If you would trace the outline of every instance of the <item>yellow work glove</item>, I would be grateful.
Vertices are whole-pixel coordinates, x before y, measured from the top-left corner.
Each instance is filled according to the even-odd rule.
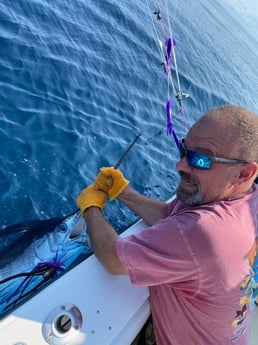
[[[102,211],[105,204],[107,198],[107,194],[103,191],[94,189],[94,186],[90,185],[82,191],[77,200],[77,204],[83,214],[86,209],[92,206],[94,206],[99,207]]]
[[[129,179],[128,181],[123,175],[121,171],[112,167],[104,167],[100,169],[100,172],[97,177],[94,184],[94,187],[107,193],[108,193],[109,197],[111,201],[117,197],[124,189],[129,183]]]

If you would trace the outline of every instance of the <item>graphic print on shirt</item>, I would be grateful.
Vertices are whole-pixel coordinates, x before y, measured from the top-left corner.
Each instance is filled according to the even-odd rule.
[[[245,325],[246,321],[245,319],[246,313],[249,309],[253,307],[256,299],[258,295],[258,237],[254,243],[254,244],[250,250],[244,258],[244,259],[249,261],[250,269],[248,274],[245,278],[241,284],[240,288],[243,295],[240,299],[240,309],[236,311],[235,318],[232,325],[234,332],[234,336],[230,339],[231,343],[234,343],[240,337],[245,333],[246,329]]]

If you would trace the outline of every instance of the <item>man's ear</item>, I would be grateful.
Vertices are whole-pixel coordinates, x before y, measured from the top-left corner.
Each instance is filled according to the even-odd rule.
[[[242,181],[246,181],[250,179],[254,179],[253,180],[257,177],[258,171],[258,164],[255,162],[251,162],[249,163],[243,164],[240,169],[239,173],[239,177]]]

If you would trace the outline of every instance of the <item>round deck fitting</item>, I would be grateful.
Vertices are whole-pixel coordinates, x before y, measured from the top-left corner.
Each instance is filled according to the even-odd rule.
[[[75,340],[79,333],[82,325],[82,316],[80,311],[75,305],[71,304],[62,304],[51,311],[44,321],[42,325],[42,333],[44,338],[48,344],[53,345],[65,345],[74,340]]]

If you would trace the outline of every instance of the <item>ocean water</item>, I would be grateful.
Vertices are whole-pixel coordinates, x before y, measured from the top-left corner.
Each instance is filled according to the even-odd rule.
[[[42,219],[66,215],[76,209],[76,198],[85,186],[92,183],[101,166],[113,166],[136,135],[141,131],[141,137],[122,164],[121,169],[137,190],[155,198],[167,199],[174,193],[178,179],[175,166],[178,157],[172,138],[166,135],[166,130],[148,145],[144,143],[166,125],[165,105],[168,98],[167,79],[163,72],[156,38],[163,40],[170,21],[176,44],[175,49],[181,89],[190,95],[184,101],[185,114],[180,113],[176,101],[173,110],[174,126],[179,136],[184,136],[189,126],[204,112],[215,106],[227,103],[240,104],[258,113],[258,22],[258,8],[256,0],[180,1],[168,0],[168,13],[163,13],[157,36],[153,29],[152,18],[157,26],[154,12],[159,1],[129,0],[72,0],[3,0],[0,5],[0,169],[0,229],[25,220]],[[115,201],[106,205],[105,214],[110,221],[120,232],[135,220],[135,216]]]

